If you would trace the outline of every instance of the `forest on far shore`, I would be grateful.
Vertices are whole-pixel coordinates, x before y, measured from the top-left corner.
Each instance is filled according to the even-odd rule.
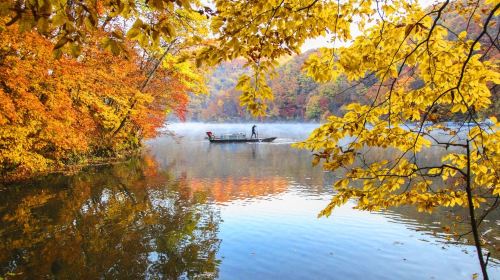
[[[342,77],[333,82],[321,83],[316,82],[302,70],[304,62],[315,50],[298,55],[284,58],[277,69],[278,77],[269,81],[274,94],[274,99],[269,106],[269,115],[260,119],[266,121],[321,121],[332,115],[342,115],[344,106],[354,102],[365,104],[374,98],[376,89],[372,85],[376,83],[376,78],[371,75],[361,81],[349,82],[346,77]],[[240,106],[239,93],[235,88],[240,75],[249,72],[244,67],[245,62],[240,59],[222,63],[210,71],[207,77],[210,94],[206,95],[192,95],[187,110],[186,119],[190,121],[210,121],[214,122],[233,121],[250,121],[255,120],[244,107]],[[497,86],[492,93],[492,106],[483,117],[493,116],[500,117],[500,93]],[[455,116],[440,119],[453,121]],[[419,82],[414,80],[413,87],[418,88]],[[442,112],[450,108],[440,108]]]

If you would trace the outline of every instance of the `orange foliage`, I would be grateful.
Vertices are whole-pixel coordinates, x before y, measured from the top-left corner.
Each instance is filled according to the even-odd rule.
[[[188,101],[188,93],[198,81],[186,64],[165,63],[158,70],[145,88],[143,86],[151,70],[140,63],[142,58],[136,52],[134,46],[130,45],[126,55],[115,56],[99,47],[100,38],[96,34],[91,45],[85,49],[78,59],[66,56],[55,59],[53,53],[53,42],[42,37],[36,32],[19,33],[17,25],[0,30],[0,176],[5,179],[18,177],[79,162],[94,157],[118,156],[140,147],[142,138],[156,136],[156,129],[162,125],[168,112],[175,112],[182,120]],[[130,117],[121,131],[115,135],[113,133],[126,115]]]

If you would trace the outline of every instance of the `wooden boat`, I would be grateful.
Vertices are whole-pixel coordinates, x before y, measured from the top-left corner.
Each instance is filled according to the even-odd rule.
[[[261,138],[247,138],[245,134],[243,133],[224,134],[219,136],[214,135],[212,132],[206,132],[208,138],[211,143],[237,143],[258,142],[270,142],[274,141],[277,137]]]

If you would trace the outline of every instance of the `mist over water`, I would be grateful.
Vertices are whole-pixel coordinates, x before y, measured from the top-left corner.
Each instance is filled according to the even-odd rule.
[[[329,173],[311,165],[311,151],[290,148],[291,143],[305,139],[320,124],[256,123],[260,137],[278,137],[273,143],[214,144],[207,141],[205,131],[217,134],[243,132],[250,137],[252,124],[172,123],[165,128],[170,132],[146,142],[146,151],[143,157],[119,164],[88,168],[74,175],[55,175],[37,180],[28,185],[0,191],[0,233],[1,242],[0,275],[10,272],[17,273],[19,279],[27,279],[31,276],[95,278],[168,279],[409,279],[471,279],[473,274],[480,272],[473,245],[447,242],[449,234],[442,229],[451,222],[449,210],[436,212],[431,215],[418,213],[412,208],[400,208],[382,212],[365,212],[352,209],[352,203],[336,209],[330,218],[317,219],[317,215],[333,196],[332,183],[342,176],[342,172]],[[500,216],[496,210],[482,226],[487,232],[484,237],[493,256],[489,266],[490,279],[500,279],[500,266],[497,262]],[[418,159],[427,162],[434,162],[442,156],[442,152],[430,149]],[[372,152],[372,160],[391,157],[390,149]]]
[[[245,133],[247,137],[250,137],[252,132],[251,130],[253,125],[257,126],[256,130],[260,138],[271,137],[278,137],[278,139],[272,143],[283,143],[289,141],[297,142],[298,141],[305,140],[312,131],[321,125],[318,123],[237,123],[208,123],[198,122],[180,123],[169,123],[163,130],[169,130],[174,132],[177,136],[200,140],[206,138],[206,132],[211,131],[217,135],[222,134],[241,132]]]

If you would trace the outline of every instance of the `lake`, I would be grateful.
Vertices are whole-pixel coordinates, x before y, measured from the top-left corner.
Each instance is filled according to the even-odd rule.
[[[419,213],[411,208],[401,208],[378,212],[365,212],[352,209],[352,202],[335,210],[330,218],[317,218],[318,213],[334,194],[331,185],[341,174],[326,173],[319,167],[311,167],[311,152],[292,148],[290,144],[305,138],[318,124],[258,124],[259,137],[278,136],[274,143],[210,144],[205,138],[206,130],[217,133],[244,132],[249,136],[252,124],[220,124],[181,123],[169,125],[163,136],[147,141],[145,155],[121,163],[90,167],[72,174],[60,175],[55,174],[0,189],[0,275],[12,279],[309,279],[471,279],[480,269],[474,247],[463,238],[459,244],[451,239],[445,229],[451,221],[450,209],[443,209],[431,215]],[[500,215],[497,210],[482,224],[486,245],[493,255],[488,267],[491,279],[500,279],[499,248]],[[429,150],[419,160],[436,161],[441,156],[440,152]],[[373,157],[387,156],[383,151]]]

